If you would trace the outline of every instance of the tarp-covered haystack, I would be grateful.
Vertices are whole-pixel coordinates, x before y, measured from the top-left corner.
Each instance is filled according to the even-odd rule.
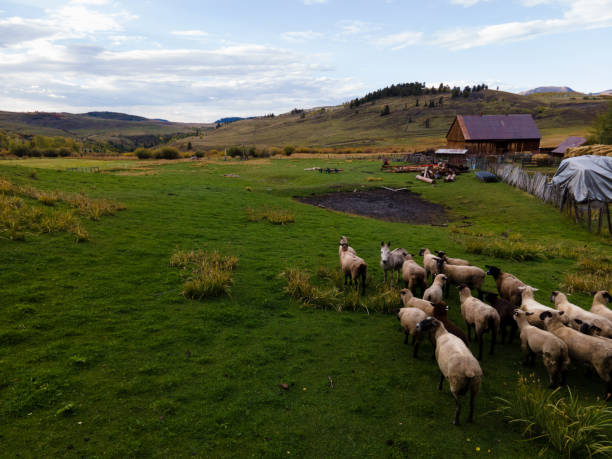
[[[597,145],[592,145],[570,148],[565,151],[565,158],[576,157],[586,155],[592,155],[605,156],[612,157],[612,145],[603,145],[595,144]]]
[[[570,209],[573,203],[576,219],[580,219],[584,210],[588,213],[585,215],[590,229],[593,211],[599,210],[598,230],[601,231],[601,227],[603,215],[607,215],[608,227],[611,234],[610,217],[608,204],[612,202],[612,157],[588,155],[566,159],[562,161],[557,171],[550,182],[550,187],[562,196],[560,207],[563,208],[566,204]]]

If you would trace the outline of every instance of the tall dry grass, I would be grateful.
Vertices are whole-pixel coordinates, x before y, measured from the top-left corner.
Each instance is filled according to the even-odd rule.
[[[566,273],[561,287],[569,293],[574,293],[578,292],[589,293],[595,291],[612,289],[612,260],[607,257],[584,257],[578,260],[578,270],[575,272]]]
[[[247,208],[247,220],[251,222],[256,222],[266,220],[270,223],[278,225],[282,225],[295,222],[295,213],[285,209],[275,208],[269,208],[267,206],[260,210],[256,210],[251,207]]]
[[[232,272],[236,267],[238,263],[238,258],[234,256],[228,256],[222,255],[217,251],[208,252],[201,250],[177,250],[170,256],[170,266],[182,269],[185,273],[186,278],[183,288],[183,295],[188,298],[193,299],[203,299],[207,297],[211,297],[231,294]]]

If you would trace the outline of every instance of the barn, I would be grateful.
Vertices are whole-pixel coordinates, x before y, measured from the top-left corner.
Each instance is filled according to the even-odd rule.
[[[541,135],[531,115],[527,114],[511,114],[507,115],[457,115],[447,134],[447,144],[449,149],[467,149],[469,155],[498,155],[507,152],[531,152],[539,149]]]

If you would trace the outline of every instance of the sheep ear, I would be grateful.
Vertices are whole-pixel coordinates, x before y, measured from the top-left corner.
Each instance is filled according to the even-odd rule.
[[[593,329],[599,332],[603,331],[602,330],[600,327],[593,325],[593,327],[592,325]]]
[[[559,316],[560,316],[564,314],[564,311],[560,311],[558,312]],[[552,315],[551,316],[553,315],[549,312],[547,313]]]
[[[391,242],[389,241],[388,240],[387,244],[390,248],[391,246]]]
[[[574,319],[575,323],[580,324],[584,323],[583,322],[582,320],[578,319]]]
[[[532,312],[527,311],[526,313],[525,311],[525,315],[530,316],[530,315],[534,315],[534,313]]]
[[[595,291],[591,291],[591,295],[593,296],[597,294],[597,292]]]
[[[519,286],[518,288],[519,292],[520,290],[521,292],[526,290],[526,287],[524,286]]]
[[[385,244],[384,241],[381,241],[381,246],[382,248]]]
[[[531,287],[533,291],[539,291],[539,289],[537,288]]]
[[[541,313],[539,317],[541,319],[539,320],[543,320],[547,317],[552,317],[552,313],[549,311],[545,311]]]

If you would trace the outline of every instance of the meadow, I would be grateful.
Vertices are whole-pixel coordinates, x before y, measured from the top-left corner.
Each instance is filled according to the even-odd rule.
[[[307,270],[318,283],[316,272],[338,270],[338,239],[343,234],[369,265],[369,296],[383,279],[379,261],[381,239],[416,253],[421,246],[446,251],[448,255],[470,259],[475,265],[495,264],[540,289],[535,298],[548,305],[548,295],[566,281],[566,274],[579,272],[581,256],[611,254],[611,239],[591,234],[537,199],[501,183],[483,184],[467,173],[453,183],[431,186],[417,181],[412,174],[381,173],[379,161],[288,158],[244,161],[153,162],[147,166],[153,174],[122,174],[115,166],[97,174],[66,171],[68,160],[21,160],[10,165],[0,162],[0,176],[18,185],[121,202],[126,209],[97,221],[82,220],[90,239],[77,243],[68,233],[26,234],[24,242],[0,237],[0,445],[5,456],[213,457],[222,456],[310,457],[363,456],[471,457],[478,454],[494,457],[557,457],[544,441],[525,442],[520,429],[498,414],[496,397],[511,398],[520,373],[548,381],[540,361],[533,370],[522,366],[519,344],[497,346],[496,356],[483,359],[484,378],[473,424],[451,425],[455,404],[448,390],[437,391],[439,373],[428,343],[422,344],[418,360],[413,359],[394,315],[360,309],[340,312],[312,308],[285,294],[287,268]],[[407,187],[430,201],[445,205],[452,220],[447,227],[394,223],[335,212],[298,202],[294,196],[379,187]],[[191,250],[214,251],[233,260],[229,295],[193,301],[182,294],[186,275],[172,255]],[[567,382],[580,398],[590,404],[603,394],[603,382],[585,376],[582,366],[573,364]],[[530,257],[509,254],[508,250],[485,247],[506,238]],[[451,290],[449,317],[462,327],[456,291]],[[317,166],[341,168],[340,174],[323,174],[303,169]],[[578,292],[571,297],[575,304],[590,305],[590,295]],[[274,225],[277,214],[293,216]],[[496,288],[489,276],[485,289]]]

